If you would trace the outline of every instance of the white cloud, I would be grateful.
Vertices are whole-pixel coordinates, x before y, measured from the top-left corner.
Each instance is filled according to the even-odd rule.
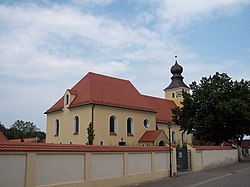
[[[214,1],[208,0],[194,0],[190,1],[182,0],[162,0],[162,7],[161,5],[158,11],[159,11],[159,15],[167,22],[167,26],[171,28],[178,28],[185,27],[190,24],[194,23],[198,21],[202,21],[205,17],[211,19],[219,15],[219,16],[224,15],[229,15],[237,13],[240,9],[243,6],[250,3],[248,0],[212,0]]]
[[[113,2],[115,0],[71,0],[76,4],[85,6],[93,4],[96,5],[100,5],[104,6],[102,5],[107,5]]]

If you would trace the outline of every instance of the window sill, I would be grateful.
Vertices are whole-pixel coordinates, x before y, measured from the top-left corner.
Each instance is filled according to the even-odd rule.
[[[135,136],[131,133],[127,133],[127,136],[133,137]]]
[[[116,136],[118,135],[114,132],[110,132],[110,135]]]

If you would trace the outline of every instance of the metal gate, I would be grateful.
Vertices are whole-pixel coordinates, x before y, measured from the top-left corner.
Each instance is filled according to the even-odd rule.
[[[191,170],[191,151],[186,149],[178,149],[176,150],[177,166],[177,172],[180,172],[187,171]]]

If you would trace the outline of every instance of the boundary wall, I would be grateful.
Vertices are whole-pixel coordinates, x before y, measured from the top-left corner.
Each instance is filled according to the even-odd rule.
[[[230,164],[237,163],[239,158],[238,155],[238,149],[234,148],[230,146],[197,146],[189,145],[188,143],[188,149],[191,150],[191,159],[192,171],[199,171],[203,170],[217,167]]]
[[[100,186],[104,187],[121,186],[144,182],[169,176],[169,147],[137,147],[115,146],[97,146],[66,144],[41,144],[19,143],[0,143],[0,165],[1,171],[0,179],[2,187],[58,187],[93,187]],[[173,173],[176,172],[176,161],[175,159],[176,151],[174,147],[172,150],[172,163]]]

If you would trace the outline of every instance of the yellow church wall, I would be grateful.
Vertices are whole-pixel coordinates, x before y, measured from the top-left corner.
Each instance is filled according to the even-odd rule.
[[[182,145],[183,143],[187,143],[192,144],[192,135],[190,134],[185,133],[186,137],[186,142],[182,142],[182,135],[183,131],[180,131],[180,126],[176,125],[172,125],[171,130],[170,128],[171,138],[171,142],[176,143],[174,144],[178,144]],[[166,135],[167,135],[168,138],[169,136],[169,130],[167,126],[167,124],[159,123],[157,123],[157,125],[159,129],[160,130],[164,130]],[[174,131],[176,135],[176,140],[173,142],[172,131],[173,132]]]
[[[138,141],[147,129],[148,130],[155,130],[156,124],[155,117],[156,119],[156,113],[142,111],[132,110],[114,107],[109,107],[97,105],[94,110],[94,121],[95,137],[94,144],[99,145],[101,140],[102,142],[103,140],[104,145],[118,145],[118,142],[122,140],[127,143],[125,144],[131,146],[138,145]],[[118,126],[116,135],[110,135],[109,130],[109,118],[113,115],[116,117]],[[130,116],[133,120],[133,128],[132,130],[133,136],[131,136],[127,135],[127,130],[126,128],[127,120]],[[150,124],[148,128],[145,128],[143,123],[144,119],[148,119],[148,120]]]
[[[94,110],[94,122],[93,120],[95,137],[94,141],[94,145],[100,145],[100,142],[103,141],[103,145],[118,145],[118,143],[122,138],[126,145],[138,145],[138,141],[146,130],[155,130],[156,123],[155,118],[156,114],[151,112],[147,112],[134,110],[125,109],[114,107],[95,105]],[[89,124],[92,120],[92,105],[88,105],[69,109],[66,107],[61,111],[49,113],[47,115],[47,126],[46,133],[47,131],[46,142],[49,143],[60,143],[69,144],[70,142],[74,144],[87,144],[87,129]],[[116,135],[110,135],[109,128],[109,120],[112,115],[116,117],[118,126]],[[127,120],[130,116],[133,120],[132,135],[127,135]],[[79,133],[76,135],[74,135],[74,119],[75,115],[79,117]],[[59,135],[55,137],[55,122],[57,118],[60,123]],[[150,124],[148,128],[145,128],[143,124],[144,119],[148,119]]]
[[[67,144],[71,142],[73,143],[84,144],[87,142],[87,130],[88,126],[91,121],[91,109],[92,111],[91,105],[85,105],[87,106],[83,106],[69,109],[65,107],[62,111],[55,112],[49,113],[47,115],[47,121],[46,138],[46,142],[49,143],[63,143]],[[79,133],[75,135],[74,134],[74,120],[75,116],[79,116]],[[58,119],[60,123],[59,135],[55,137],[55,123],[56,119]]]

